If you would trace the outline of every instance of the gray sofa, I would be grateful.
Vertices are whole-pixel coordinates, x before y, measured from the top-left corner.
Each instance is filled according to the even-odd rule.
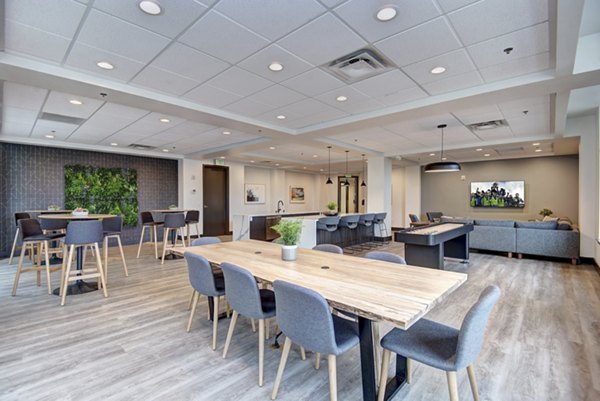
[[[469,247],[473,249],[507,252],[509,257],[516,252],[520,259],[523,254],[545,256],[571,259],[573,264],[577,263],[579,258],[579,249],[580,235],[578,229],[565,222],[549,221],[537,222],[506,220],[478,220],[442,217],[442,222],[472,223],[475,229],[470,233]]]

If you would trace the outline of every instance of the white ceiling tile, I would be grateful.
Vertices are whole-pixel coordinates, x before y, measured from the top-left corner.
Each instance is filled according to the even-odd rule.
[[[216,5],[215,9],[253,31],[273,41],[278,39],[313,19],[322,13],[327,10],[314,0],[294,1],[264,0],[257,2],[249,2],[246,0],[222,0]]]
[[[9,82],[4,82],[3,89],[3,105],[15,107],[39,112],[43,104],[48,93],[49,92],[45,89]]]
[[[238,66],[263,77],[275,82],[280,82],[300,74],[312,68],[310,64],[295,56],[284,49],[276,45],[272,45],[243,60]],[[284,68],[280,71],[272,71],[267,67],[273,62],[279,62]]]
[[[88,16],[78,37],[78,42],[142,62],[148,62],[160,52],[169,43],[168,39],[132,24],[108,15],[98,11],[92,10]]]
[[[439,80],[473,71],[477,69],[464,48],[455,51],[420,62],[403,67],[402,70],[419,84],[422,85]],[[439,66],[445,67],[446,71],[441,74],[432,74],[430,70]]]
[[[105,138],[133,123],[149,113],[148,111],[112,103],[106,103],[73,134],[74,137],[99,137],[99,139]]]
[[[452,13],[448,14],[450,21],[464,44],[469,45],[527,27],[548,20],[548,0],[485,0],[476,3]]]
[[[36,121],[38,115],[38,111],[18,108],[4,105],[2,108],[2,130],[3,134],[12,135],[25,136],[29,135]]]
[[[78,118],[88,119],[104,102],[99,100],[55,91],[51,91],[43,108],[43,112],[44,112]],[[74,105],[69,103],[70,100],[78,100],[84,103],[80,105]]]
[[[45,135],[49,134],[54,135],[54,140],[65,140],[74,130],[78,128],[78,125],[66,123],[44,120],[38,119],[35,125],[31,134],[31,137],[36,138],[44,138]]]
[[[204,84],[185,94],[183,97],[192,101],[209,106],[219,108],[231,103],[242,98],[242,96],[223,90],[207,84]]]
[[[333,115],[337,115],[339,111],[335,108],[327,105],[317,100],[313,99],[308,99],[286,106],[277,110],[282,110],[289,109],[292,115],[295,114],[301,116],[306,116],[324,113],[330,113]],[[285,112],[282,114],[287,115]]]
[[[137,85],[180,96],[199,85],[199,82],[187,78],[180,75],[174,74],[162,69],[153,67],[147,67],[139,73],[131,82]]]
[[[325,7],[332,8],[345,1],[347,0],[319,0]]]
[[[440,12],[432,0],[411,1],[409,6],[407,1],[401,0],[390,1],[388,0],[372,0],[368,1],[360,0],[350,0],[334,10],[345,22],[371,43],[418,25],[440,15]],[[395,6],[398,12],[395,18],[389,21],[384,22],[377,20],[376,15],[377,11],[385,6]]]
[[[437,0],[438,4],[439,4],[445,13],[449,12],[465,6],[480,0]]]
[[[315,68],[300,75],[282,82],[281,84],[289,88],[297,91],[305,95],[312,97],[343,86],[345,85],[343,82],[329,74],[317,68]]]
[[[459,119],[462,123],[467,125],[475,123],[482,122],[497,120],[502,120],[504,117],[497,105],[489,105],[475,108],[465,109],[453,112],[454,116]]]
[[[408,65],[458,49],[461,45],[444,17],[440,17],[411,29],[375,43],[375,46],[400,67]]]
[[[134,76],[143,68],[145,64],[135,61],[131,59],[114,54],[104,50],[85,45],[80,43],[76,43],[69,53],[65,65],[73,68],[82,70],[111,79],[128,81]],[[114,65],[114,70],[109,70],[99,68],[96,63],[100,61],[107,61]]]
[[[329,109],[323,112],[318,112],[311,114],[306,115],[303,117],[290,121],[290,125],[294,128],[298,129],[306,127],[328,121],[332,121],[338,119],[349,116],[348,114],[340,110],[334,109]]]
[[[1,135],[24,137],[28,137],[30,133],[34,123],[24,122],[17,122],[9,121],[3,123],[1,129]]]
[[[343,88],[339,88],[320,95],[315,97],[317,99],[320,101],[342,110],[344,110],[344,106],[350,103],[358,103],[369,99],[369,97],[361,92],[349,86]],[[343,102],[336,101],[336,98],[341,95],[346,96],[347,100]]]
[[[233,67],[228,70],[220,74],[207,82],[209,84],[213,86],[242,96],[246,96],[259,91],[273,85],[273,83],[261,77],[237,67]]]
[[[277,43],[289,51],[306,60],[314,65],[320,65],[334,60],[349,53],[364,47],[367,43],[338,19],[332,15],[328,13],[314,20],[282,39]]]
[[[498,106],[507,120],[511,119],[513,117],[523,117],[523,110],[528,110],[527,117],[531,118],[539,113],[544,113],[549,112],[550,102],[549,96],[540,96],[534,97],[516,99],[498,104]]]
[[[69,0],[9,0],[6,1],[5,18],[40,30],[71,39],[75,33],[85,11],[86,7],[76,2]]]
[[[162,13],[158,16],[152,16],[145,13],[139,8],[138,1],[108,0],[95,0],[94,7],[112,15],[152,31],[171,38],[176,37],[186,27],[199,17],[202,13],[206,11],[207,7],[197,2],[191,1],[171,1],[162,3]]]
[[[182,123],[184,120],[180,118],[162,114],[161,113],[153,112],[136,121],[118,133],[120,136],[127,137],[149,137],[158,133],[169,129],[178,124]],[[165,117],[171,120],[169,123],[163,123],[158,120]]]
[[[433,95],[444,93],[461,89],[469,88],[475,86],[480,85],[484,82],[476,71],[472,71],[432,82],[427,84],[424,84],[423,87],[427,92]]]
[[[416,86],[402,71],[396,69],[367,79],[353,84],[352,87],[371,97],[380,97],[393,94],[399,91],[411,88],[415,88]]]
[[[21,53],[56,62],[61,62],[70,44],[70,40],[63,37],[44,32],[16,22],[9,21],[5,21],[5,43],[6,49]]]
[[[280,85],[273,85],[250,96],[252,100],[278,107],[284,106],[305,99],[305,96],[297,92]]]
[[[532,56],[519,59],[502,64],[496,65],[481,69],[480,72],[486,82],[491,82],[514,77],[544,70],[551,68],[550,53],[546,52]]]
[[[428,94],[420,88],[415,86],[411,88],[398,91],[384,96],[376,97],[376,101],[377,100],[388,106],[397,105],[424,98],[428,96]]]
[[[272,105],[252,100],[248,98],[243,99],[223,107],[227,110],[244,116],[253,117],[265,113],[270,110],[271,110],[277,107]]]
[[[475,135],[484,140],[510,140],[514,138],[513,133],[510,127],[501,127],[493,129],[485,130],[479,130],[475,131]]]
[[[468,47],[468,52],[479,69],[508,62],[549,51],[549,30],[548,23],[546,22],[501,36]],[[514,48],[510,54],[506,54],[503,50],[507,48]]]
[[[212,10],[205,15],[179,38],[179,41],[210,55],[234,64],[254,53],[260,49],[268,45],[269,42],[242,26],[227,18],[216,11]],[[207,38],[213,38],[218,35],[219,40],[207,40]]]
[[[229,64],[213,57],[198,51],[180,43],[173,43],[153,61],[151,65],[194,80],[199,82],[203,82],[207,80],[228,68]]]

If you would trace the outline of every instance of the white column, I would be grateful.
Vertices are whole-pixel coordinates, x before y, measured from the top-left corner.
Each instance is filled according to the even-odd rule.
[[[367,212],[387,212],[387,216],[385,221],[388,228],[388,235],[391,235],[392,195],[392,166],[391,159],[383,157],[369,157],[367,165]],[[380,236],[378,228],[376,225],[375,236]]]
[[[420,217],[421,211],[421,167],[417,165],[415,166],[409,166],[405,168],[405,178],[404,183],[405,203],[404,201],[405,208],[403,215],[404,223],[403,227],[409,227],[408,214],[415,214]]]
[[[200,231],[202,231],[203,205],[202,190],[202,161],[189,159],[184,159],[179,161],[179,197],[178,206],[187,209],[200,210],[200,224],[199,222]],[[196,234],[200,235],[201,233],[195,233],[196,227],[192,226],[191,231],[192,235]]]

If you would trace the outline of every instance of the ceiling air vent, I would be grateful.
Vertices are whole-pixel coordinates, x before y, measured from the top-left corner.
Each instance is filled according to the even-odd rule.
[[[480,131],[493,129],[503,127],[507,127],[508,125],[506,121],[507,120],[494,120],[490,121],[470,124],[466,126],[473,131]]]
[[[128,145],[129,149],[130,148],[138,150],[152,150],[156,149],[156,147],[147,145],[139,144],[134,144],[136,143]]]
[[[386,60],[383,56],[372,49],[364,48],[335,60],[321,67],[327,71],[347,83],[354,83],[379,74],[386,72],[390,69],[391,63]]]
[[[86,119],[67,116],[66,115],[62,115],[43,112],[40,118],[40,119],[50,121],[71,124],[76,125],[80,125],[87,121]]]

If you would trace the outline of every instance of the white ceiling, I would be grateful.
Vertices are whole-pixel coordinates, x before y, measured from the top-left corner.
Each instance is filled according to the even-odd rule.
[[[0,78],[3,82],[1,140],[134,153],[129,144],[142,144],[156,149],[143,153],[171,157],[214,158],[223,156],[231,160],[319,172],[327,163],[327,145],[332,145],[331,161],[344,166],[347,149],[352,168],[361,168],[361,156],[383,155],[417,163],[426,163],[430,153],[439,153],[442,136],[436,125],[447,124],[443,141],[449,157],[461,160],[482,158],[475,149],[523,149],[510,155],[490,150],[488,157],[523,157],[553,154],[553,141],[562,136],[566,113],[582,114],[599,105],[600,65],[581,74],[559,72],[558,65],[573,65],[575,52],[561,50],[576,47],[580,37],[599,32],[598,0],[347,0],[261,0],[195,0],[160,2],[163,12],[155,17],[140,11],[137,0],[0,0],[4,8],[4,52],[0,52]],[[378,52],[392,65],[387,72],[348,85],[325,68],[332,61],[364,47]],[[466,124],[504,119],[509,126],[485,131],[471,131]],[[393,5],[399,13],[392,21],[380,22],[374,16],[383,5]],[[577,20],[555,17],[560,7],[568,7]],[[97,61],[109,61],[116,67],[112,70],[98,69]],[[275,60],[285,67],[276,73],[267,68]],[[526,144],[541,141],[542,145],[535,155]],[[571,102],[556,102],[559,96],[569,98],[571,91],[577,91]],[[443,65],[447,71],[436,76],[429,71]],[[335,99],[342,95],[348,98],[342,103]],[[82,105],[68,103],[76,98]]]

